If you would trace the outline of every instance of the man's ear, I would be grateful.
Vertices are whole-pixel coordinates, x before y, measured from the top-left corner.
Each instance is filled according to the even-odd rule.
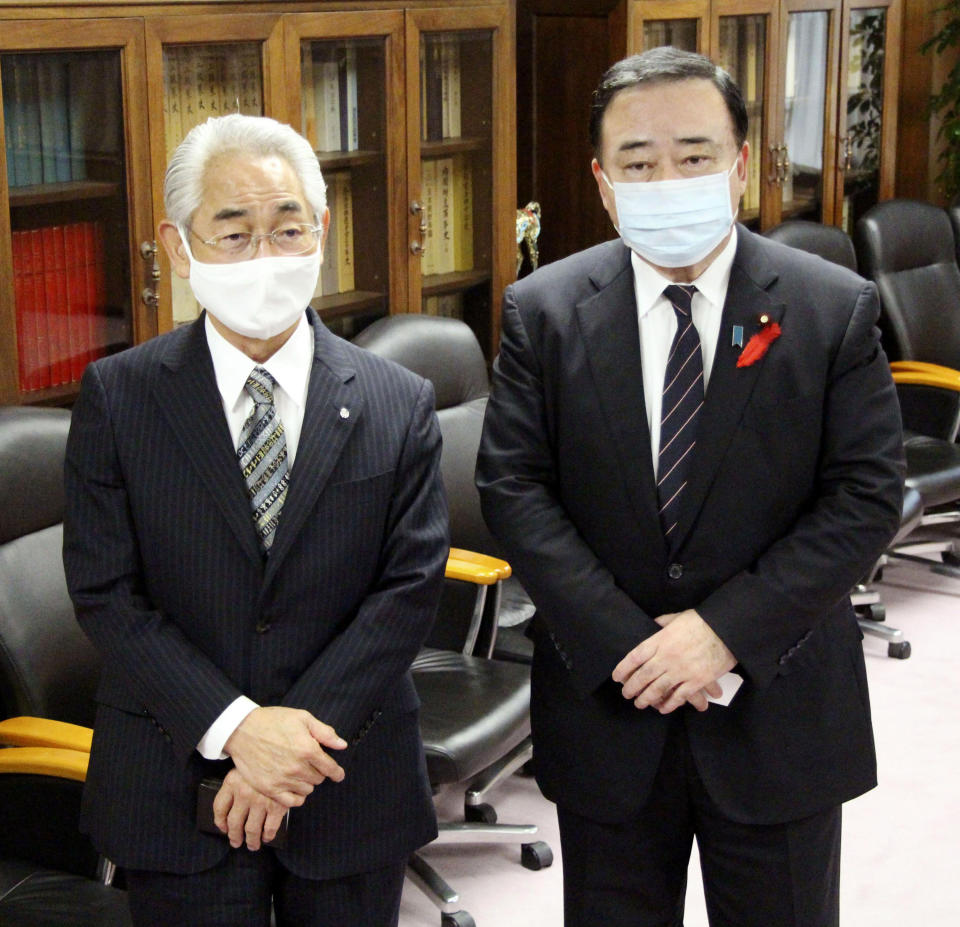
[[[605,179],[603,169],[595,157],[591,162],[591,169],[597,184],[602,203],[615,228],[619,225],[616,209],[615,198],[613,191]]]
[[[326,258],[325,248],[329,230],[330,222],[330,213],[329,208],[325,207],[320,223],[322,225],[322,229],[320,247],[322,259]]]
[[[176,225],[168,220],[162,220],[158,229],[158,235],[171,262],[174,272],[179,276],[185,279],[189,277],[190,263],[179,231]]]

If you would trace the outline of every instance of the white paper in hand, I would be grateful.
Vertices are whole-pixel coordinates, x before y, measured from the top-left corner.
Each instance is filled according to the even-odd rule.
[[[711,703],[723,706],[728,706],[744,681],[740,675],[729,671],[717,679],[717,683],[722,687],[722,694],[718,697],[707,696],[707,701]]]

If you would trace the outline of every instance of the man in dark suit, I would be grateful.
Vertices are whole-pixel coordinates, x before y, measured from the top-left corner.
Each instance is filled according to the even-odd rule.
[[[821,927],[838,923],[840,804],[875,785],[875,758],[861,638],[847,594],[894,535],[901,507],[902,457],[898,407],[875,324],[879,304],[872,284],[812,256],[779,246],[734,223],[747,175],[746,111],[740,92],[724,72],[702,57],[666,47],[626,59],[609,69],[595,94],[591,128],[599,193],[623,241],[603,244],[543,268],[506,290],[501,341],[478,463],[478,484],[487,521],[536,605],[532,713],[536,773],[543,792],[559,805],[567,927],[681,925],[691,838],[697,841],[712,927]]]
[[[177,274],[188,279],[205,312],[196,322],[88,366],[74,411],[66,462],[65,568],[78,619],[105,658],[82,819],[100,852],[124,868],[136,925],[267,926],[274,907],[278,925],[396,925],[406,857],[437,833],[419,734],[417,697],[408,671],[434,617],[448,546],[446,508],[439,472],[440,443],[430,384],[331,335],[308,305],[316,285],[329,218],[319,166],[307,140],[274,120],[234,115],[208,121],[190,132],[171,160],[165,190],[167,216],[159,232]],[[212,778],[214,828],[202,833],[197,804],[201,781]]]

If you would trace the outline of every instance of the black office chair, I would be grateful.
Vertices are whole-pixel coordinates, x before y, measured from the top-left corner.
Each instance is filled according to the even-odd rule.
[[[787,220],[765,232],[766,237],[792,247],[818,255],[826,260],[857,272],[857,258],[852,240],[843,230],[835,226],[827,225],[807,220],[792,219]]]
[[[485,800],[487,793],[530,760],[529,666],[490,658],[496,644],[501,583],[508,571],[479,580],[493,592],[466,603],[461,595],[469,574],[457,579],[455,565],[467,548],[487,554],[498,552],[480,514],[479,497],[474,484],[474,472],[488,390],[486,362],[471,329],[458,319],[417,315],[395,315],[377,321],[360,333],[354,343],[419,373],[433,382],[443,443],[441,469],[450,507],[452,552],[437,624],[412,669],[421,704],[421,728],[430,780],[435,789],[466,783],[463,820],[440,822],[439,843],[521,842],[521,863],[530,870],[551,865],[552,853],[545,843],[533,840],[536,825],[498,825],[495,811]],[[458,906],[457,894],[419,853],[410,860],[410,875],[441,909],[444,927],[468,927],[474,920]]]
[[[895,199],[876,204],[857,222],[854,241],[862,274],[876,282],[881,300],[881,329],[898,390],[905,429],[908,482],[923,496],[924,516],[920,526],[908,540],[907,548],[896,551],[898,557],[921,563],[933,571],[960,578],[960,455],[956,441],[960,427],[960,276],[951,221],[945,210],[917,200]],[[941,563],[929,560],[922,553],[940,553]]]
[[[130,923],[124,893],[108,885],[114,872],[78,830],[81,784],[86,773],[91,733],[89,726],[93,717],[93,695],[100,659],[78,627],[67,592],[62,568],[63,460],[70,415],[62,409],[0,408],[0,578],[0,801],[4,817],[0,835],[0,924],[27,927],[121,927]]]

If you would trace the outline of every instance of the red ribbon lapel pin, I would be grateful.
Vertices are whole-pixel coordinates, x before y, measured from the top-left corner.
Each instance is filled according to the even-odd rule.
[[[760,330],[751,337],[739,356],[737,362],[737,368],[750,366],[760,360],[766,353],[771,345],[781,334],[781,327],[766,314],[762,314],[759,319]]]

